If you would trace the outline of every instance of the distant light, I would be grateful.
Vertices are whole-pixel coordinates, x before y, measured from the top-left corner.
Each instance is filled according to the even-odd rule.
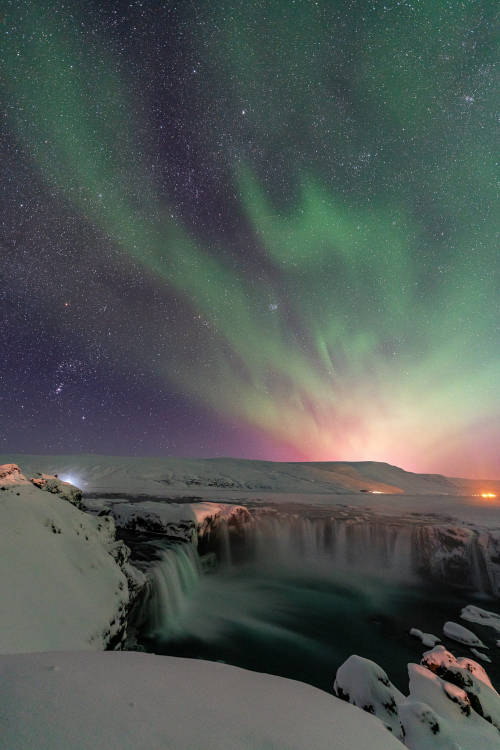
[[[62,482],[68,483],[73,485],[77,487],[81,487],[83,483],[82,480],[78,479],[78,478],[71,475],[63,475],[59,474],[58,477]]]
[[[381,491],[373,490],[369,490],[370,494],[385,494]]]
[[[483,498],[487,499],[488,498],[495,498],[497,497],[496,493],[490,492],[482,492],[480,496]]]

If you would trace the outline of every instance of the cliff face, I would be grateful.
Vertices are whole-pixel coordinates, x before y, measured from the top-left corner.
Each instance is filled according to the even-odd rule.
[[[99,649],[116,646],[125,635],[127,610],[135,593],[143,584],[143,575],[128,563],[129,550],[123,543],[116,541],[114,521],[110,516],[94,517],[80,511],[81,491],[53,476],[39,476],[29,482],[16,464],[0,466],[0,546],[5,561],[0,568],[0,653],[74,649]]]
[[[500,532],[496,530],[484,530],[446,524],[447,525],[425,525],[414,529],[412,537],[412,549],[416,570],[425,577],[458,586],[466,587],[500,597]]]

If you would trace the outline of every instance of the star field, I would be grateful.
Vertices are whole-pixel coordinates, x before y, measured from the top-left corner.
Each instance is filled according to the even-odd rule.
[[[0,21],[5,52],[0,304],[3,363],[0,372],[0,444],[4,452],[91,452],[129,455],[230,456],[296,460],[382,460],[414,470],[473,476],[500,476],[500,321],[497,166],[495,156],[498,41],[494,2],[417,1],[387,4],[360,0],[191,2],[17,2],[7,2]]]

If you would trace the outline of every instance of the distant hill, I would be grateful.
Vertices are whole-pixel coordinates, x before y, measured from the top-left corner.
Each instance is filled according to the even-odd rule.
[[[0,455],[0,463],[16,462],[27,473],[44,472],[58,475],[83,489],[86,494],[101,493],[113,493],[134,494],[161,497],[188,495],[226,494],[246,492],[259,493],[338,494],[369,493],[424,495],[470,495],[487,489],[500,492],[500,480],[485,481],[451,478],[435,474],[416,474],[382,462],[277,462],[227,458],[204,459],[154,458],[132,458],[92,455],[42,456],[15,454]]]

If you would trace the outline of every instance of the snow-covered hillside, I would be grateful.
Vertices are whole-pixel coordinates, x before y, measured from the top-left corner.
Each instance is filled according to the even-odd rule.
[[[101,649],[121,637],[126,623],[126,614],[132,591],[140,587],[144,576],[127,562],[128,551],[124,544],[115,540],[114,520],[108,516],[95,518],[78,509],[81,493],[77,488],[62,482],[55,477],[39,476],[32,482],[28,481],[15,464],[0,466],[0,548],[1,554],[0,579],[0,649],[1,653],[72,649]]]
[[[44,471],[51,474],[55,473],[80,486],[88,493],[119,493],[161,496],[206,492],[235,492],[248,491],[307,494],[377,492],[393,494],[428,495],[451,495],[470,494],[485,488],[500,488],[500,482],[481,483],[470,480],[451,479],[440,475],[415,474],[385,463],[369,462],[351,462],[293,463],[230,459],[125,458],[89,455],[61,456],[38,456],[8,455],[4,460],[18,462],[26,472]]]

